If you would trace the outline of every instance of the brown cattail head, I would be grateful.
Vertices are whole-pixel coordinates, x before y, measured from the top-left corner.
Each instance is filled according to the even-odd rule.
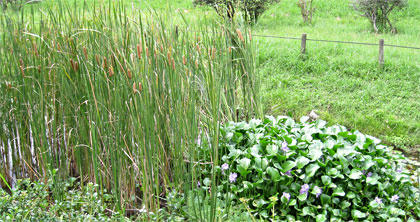
[[[25,77],[25,74],[23,66],[21,66],[23,65],[19,66],[22,76]]]
[[[130,69],[127,69],[127,76],[131,81],[132,77],[132,73]]]
[[[146,55],[149,59],[150,54],[149,56],[149,50],[147,46],[146,49]]]
[[[232,47],[230,45],[228,49],[229,53],[233,52],[232,51]]]
[[[138,84],[138,88],[140,89],[138,89],[141,94],[142,88],[142,83],[140,81]]]
[[[114,75],[114,71],[113,66],[109,66],[108,73],[109,73],[109,77],[112,77]]]
[[[169,51],[168,50],[167,55],[168,62],[171,62],[172,58],[171,56],[171,52]]]
[[[57,41],[57,47],[58,51],[61,51],[61,47],[59,43]]]
[[[198,64],[199,66],[198,61],[198,60],[195,61],[196,68],[198,68]]]
[[[201,54],[201,49],[199,45],[200,44],[196,44],[196,48],[199,54]]]
[[[186,59],[184,55],[182,57],[183,61],[183,65],[186,65]]]
[[[104,57],[103,62],[103,68],[106,70],[108,66],[106,57]]]
[[[87,49],[84,47],[83,48],[83,52],[86,60],[87,59],[88,59]]]
[[[73,60],[73,59],[70,58],[70,62],[72,70],[75,71],[76,69],[75,64]]]
[[[212,51],[212,59],[215,59],[216,49],[217,48],[213,48]]]
[[[39,56],[36,44],[34,43],[33,42],[33,47],[34,53],[36,57],[40,57]]]
[[[174,71],[175,69],[175,62],[173,58],[172,59],[172,67]]]
[[[133,82],[133,87],[132,85],[133,91],[133,93],[136,93],[137,91],[136,84],[137,83]]]
[[[137,44],[137,55],[140,60],[142,57],[142,46],[139,44]]]
[[[100,64],[100,59],[98,54],[96,54],[95,57],[97,64]]]
[[[39,73],[41,73],[41,65],[37,65],[39,66],[37,68]]]
[[[20,57],[19,62],[20,66],[23,66],[23,61]]]
[[[75,72],[78,72],[79,68],[79,65],[77,61],[75,61]]]
[[[236,32],[239,38],[242,42],[245,42],[244,38],[240,30],[241,29],[236,29]]]
[[[251,30],[248,31],[249,37],[249,41],[252,41],[252,35]]]

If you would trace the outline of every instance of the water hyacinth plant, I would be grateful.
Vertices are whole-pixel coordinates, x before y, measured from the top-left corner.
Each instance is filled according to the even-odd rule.
[[[126,11],[122,1],[95,1],[93,10],[87,11],[84,5],[70,5],[61,1],[40,13],[34,13],[34,9],[29,6],[23,8],[18,18],[2,15],[0,21],[1,36],[0,41],[0,173],[5,179],[1,184],[3,188],[8,184],[13,188],[18,178],[30,178],[34,180],[60,179],[72,176],[80,178],[82,187],[88,181],[96,183],[101,194],[106,189],[112,192],[120,208],[145,206],[149,210],[154,211],[162,206],[161,198],[172,189],[186,192],[197,187],[198,164],[204,159],[196,151],[197,145],[209,147],[210,164],[220,165],[218,150],[220,123],[259,115],[258,83],[255,73],[254,48],[246,29],[232,23],[206,25],[183,23],[171,19],[171,12],[160,14],[141,9]],[[54,198],[59,198],[63,190],[58,186],[53,188]],[[215,173],[211,180],[215,185],[216,177]],[[53,175],[49,172],[59,170]],[[212,210],[216,208],[213,201]]]
[[[221,134],[221,160],[229,165],[231,174],[237,173],[235,184],[226,175],[220,175],[221,183],[218,187],[220,193],[225,194],[235,202],[239,203],[241,198],[248,198],[248,207],[254,216],[265,220],[310,221],[347,221],[351,220],[386,221],[415,221],[420,218],[419,197],[420,193],[418,187],[410,177],[410,173],[405,169],[403,156],[392,152],[377,139],[354,130],[348,131],[345,127],[337,125],[329,126],[323,121],[308,122],[308,118],[303,117],[299,123],[288,117],[280,117],[276,118],[268,116],[263,120],[252,120],[248,122],[230,122],[224,125]],[[282,194],[278,203],[273,203],[273,196]]]

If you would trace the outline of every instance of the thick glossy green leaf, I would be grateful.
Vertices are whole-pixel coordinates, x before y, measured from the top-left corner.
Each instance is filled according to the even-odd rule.
[[[353,168],[348,176],[349,178],[354,180],[359,179],[361,178],[363,174],[360,170],[354,169]]]
[[[337,187],[333,192],[333,196],[345,196],[345,192],[344,191],[341,187]]]
[[[318,214],[316,217],[316,222],[323,222],[327,220],[327,218],[325,214]]]
[[[303,193],[305,194],[299,194],[298,197],[299,201],[301,201],[301,202],[306,200],[308,195],[306,194],[308,193]]]
[[[318,169],[320,168],[318,164],[316,163],[315,163],[308,165],[306,168],[306,177],[311,178],[309,177],[313,177]]]
[[[281,177],[279,172],[276,168],[270,167],[268,167],[267,170],[267,172],[270,176],[272,180],[276,182],[279,181]]]
[[[251,162],[251,160],[247,158],[242,158],[244,159],[239,160],[239,166],[243,167],[242,168],[246,170],[248,169]]]
[[[359,218],[357,219],[364,218],[368,215],[367,214],[355,209],[351,211],[351,213],[353,218]]]
[[[322,183],[325,185],[329,185],[331,182],[331,178],[329,176],[325,175],[321,177]]]
[[[282,169],[283,173],[288,171],[295,167],[296,166],[296,162],[292,161],[287,161],[282,164]]]
[[[309,159],[303,156],[299,156],[296,160],[298,170],[299,169],[300,169],[307,165],[310,161]]]
[[[274,144],[269,144],[271,145],[267,145],[266,150],[267,150],[267,154],[273,156],[277,155],[279,148],[278,146]]]

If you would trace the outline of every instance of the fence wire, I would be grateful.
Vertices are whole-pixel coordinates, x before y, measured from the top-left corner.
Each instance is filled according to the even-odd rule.
[[[328,40],[310,39],[308,37],[307,41],[324,42],[338,43],[345,44],[349,44],[366,45],[377,46],[380,44],[374,43],[366,43],[358,42],[346,41]],[[297,40],[301,40],[301,38],[295,37],[285,37],[281,36],[263,35],[253,35],[253,36],[265,38],[269,38],[286,39]],[[420,47],[403,46],[390,44],[384,44],[384,46],[401,48],[412,49],[416,50],[420,50]]]

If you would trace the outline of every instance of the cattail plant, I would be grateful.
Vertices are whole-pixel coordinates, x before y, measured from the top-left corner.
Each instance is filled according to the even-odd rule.
[[[97,183],[100,194],[110,190],[116,201],[114,211],[144,206],[150,211],[156,212],[166,204],[161,202],[167,191],[176,189],[185,194],[198,195],[195,191],[197,180],[202,174],[198,164],[203,158],[203,154],[198,152],[198,147],[205,147],[212,159],[211,167],[219,165],[219,127],[223,122],[261,115],[258,91],[258,80],[255,71],[255,55],[253,43],[242,35],[244,29],[232,24],[232,30],[215,23],[208,26],[201,24],[191,25],[200,32],[191,33],[188,27],[178,26],[176,35],[170,31],[177,23],[151,12],[143,14],[123,13],[113,8],[124,8],[120,2],[109,1],[109,5],[101,5],[95,8],[96,17],[88,13],[83,15],[78,9],[56,12],[54,6],[43,14],[43,22],[27,23],[34,15],[24,14],[21,19],[0,17],[0,29],[10,33],[28,33],[32,34],[4,34],[1,40],[0,83],[9,82],[8,87],[0,87],[0,126],[11,130],[0,130],[0,172],[10,184],[16,178],[29,177],[34,180],[45,180],[52,179],[58,182],[69,176],[79,178],[82,185],[89,181]],[[212,189],[209,196],[213,213],[200,213],[201,220],[214,219],[216,189]],[[58,185],[52,188],[53,198],[59,198],[64,191]],[[233,44],[233,38],[238,38],[242,42],[239,46]],[[215,173],[211,184],[218,185]],[[8,18],[18,25],[7,25]],[[31,42],[43,42],[37,48]],[[237,114],[237,107],[242,107],[243,113]],[[31,48],[37,52],[29,54]]]

